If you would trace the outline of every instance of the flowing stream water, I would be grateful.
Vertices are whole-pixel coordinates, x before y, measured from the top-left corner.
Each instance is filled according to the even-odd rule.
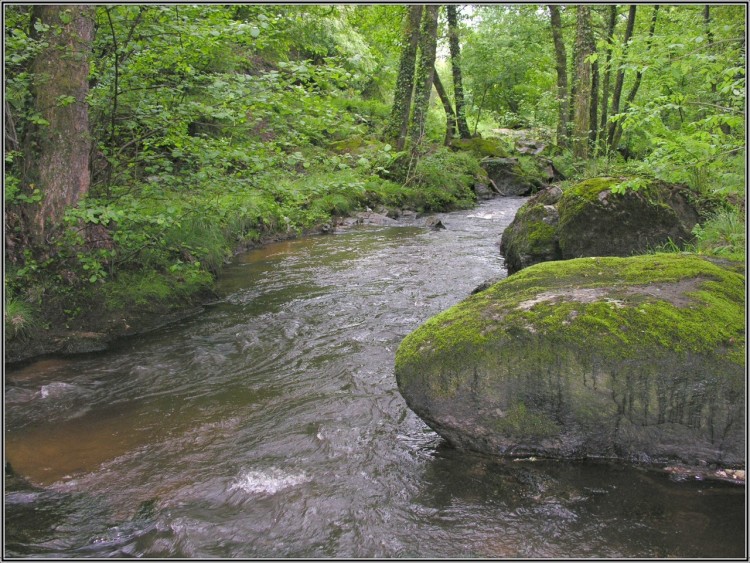
[[[5,555],[13,557],[345,558],[674,557],[742,557],[745,552],[745,487],[694,480],[677,481],[658,471],[620,464],[496,459],[451,449],[407,408],[395,385],[394,354],[402,338],[430,317],[465,298],[480,282],[505,275],[496,243],[524,199],[502,197],[471,210],[439,215],[447,230],[434,231],[412,225],[354,228],[334,234],[276,243],[239,255],[220,277],[220,299],[185,320],[124,341],[106,353],[48,359],[5,371],[5,458],[30,484],[5,491]]]

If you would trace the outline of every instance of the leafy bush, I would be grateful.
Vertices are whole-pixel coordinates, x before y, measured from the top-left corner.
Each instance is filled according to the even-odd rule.
[[[419,198],[417,204],[418,209],[426,211],[435,211],[453,208],[464,208],[469,207],[476,201],[472,186],[475,178],[481,174],[481,168],[476,157],[466,152],[454,152],[442,146],[438,149],[424,156],[418,160],[406,182],[407,186],[412,186],[418,189]]]

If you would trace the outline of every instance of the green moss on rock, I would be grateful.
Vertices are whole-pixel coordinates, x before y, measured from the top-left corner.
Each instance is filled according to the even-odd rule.
[[[455,139],[451,141],[451,147],[455,150],[460,150],[469,151],[480,157],[498,157],[505,158],[510,156],[513,151],[511,147],[502,140],[498,138],[484,138],[477,137],[468,139]]]
[[[698,214],[689,202],[689,198],[685,190],[678,187],[655,182],[646,183],[637,191],[630,190],[624,193],[613,193],[611,189],[622,182],[618,179],[605,177],[586,180],[565,191],[558,205],[559,217],[558,233],[561,251],[564,259],[586,256],[625,256],[641,253],[670,242],[680,246],[692,240],[691,231],[698,219]]]
[[[501,240],[500,249],[505,259],[508,272],[513,273],[535,263],[561,259],[557,231],[557,226],[559,219],[558,213],[554,205],[558,196],[550,195],[555,190],[560,191],[559,188],[549,188],[537,194],[519,209],[512,223],[505,229]]]
[[[353,136],[346,139],[335,141],[329,144],[329,149],[339,153],[351,153],[356,151],[362,147],[364,143],[362,137],[357,136]]]
[[[434,428],[454,444],[497,454],[522,452],[562,457],[602,456],[694,462],[710,459],[743,463],[744,410],[743,406],[745,326],[744,321],[744,276],[696,255],[657,254],[628,258],[587,258],[532,266],[431,319],[402,342],[395,359],[398,385],[408,404]]]

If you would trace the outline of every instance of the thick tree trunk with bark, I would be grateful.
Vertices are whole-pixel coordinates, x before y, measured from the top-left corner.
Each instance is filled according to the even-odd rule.
[[[25,228],[32,244],[43,245],[49,235],[61,222],[65,209],[76,204],[88,191],[90,183],[89,157],[91,148],[87,102],[89,61],[94,33],[94,6],[65,5],[35,5],[33,14],[34,20],[50,27],[44,38],[47,44],[32,63],[33,80],[31,89],[34,100],[34,111],[44,120],[29,132],[24,144],[29,149],[23,188],[31,193],[38,187],[42,200],[25,211]]]
[[[636,5],[630,5],[625,33],[623,39],[623,44],[622,59],[620,62],[620,67],[624,63],[629,43],[632,36],[635,22],[636,10]],[[614,89],[610,114],[613,116],[619,113],[620,101],[624,80],[624,71],[621,67],[617,73]],[[613,139],[615,135],[616,127],[617,123],[610,123],[608,132],[607,145],[610,151],[614,150]]]
[[[424,137],[426,120],[434,76],[434,65],[436,57],[437,37],[438,5],[429,5],[424,7],[420,30],[419,51],[415,79],[415,89],[413,109],[413,116],[410,134],[413,153],[417,152],[422,143]]]
[[[589,151],[589,139],[591,123],[592,66],[588,58],[594,51],[594,45],[591,21],[590,8],[586,5],[576,5],[577,20],[574,69],[575,73],[574,77],[575,85],[573,132],[573,153],[575,157],[583,159],[588,157]]]
[[[395,143],[397,150],[404,150],[408,129],[414,83],[414,76],[421,18],[423,6],[413,5],[408,8],[403,31],[403,43],[399,66],[399,71],[395,87],[393,105],[390,120],[385,133],[385,138]]]
[[[444,144],[449,145],[453,136],[458,134],[458,128],[456,120],[456,114],[453,109],[450,99],[443,85],[436,68],[433,71],[433,82],[437,93],[443,105],[446,116],[446,134]]]
[[[471,136],[465,113],[465,109],[461,61],[460,46],[458,34],[458,26],[457,9],[455,5],[447,5],[447,14],[449,34],[449,46],[451,58],[452,73],[454,88],[454,92],[458,133],[462,139],[470,138]]]
[[[555,50],[557,79],[557,96],[559,105],[557,131],[557,145],[561,147],[566,147],[568,143],[568,114],[569,110],[568,103],[567,57],[562,32],[562,26],[559,6],[555,5],[549,5],[551,28]]]

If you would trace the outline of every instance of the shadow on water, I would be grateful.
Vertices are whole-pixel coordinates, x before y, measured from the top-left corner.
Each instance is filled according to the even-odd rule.
[[[5,457],[26,480],[6,480],[5,555],[22,557],[343,558],[441,557],[741,557],[744,547],[744,488],[701,482],[673,482],[660,473],[614,464],[498,460],[450,449],[407,408],[396,387],[393,371],[394,354],[402,338],[430,317],[461,300],[483,281],[504,276],[496,243],[523,200],[508,198],[487,203],[477,210],[441,215],[446,231],[406,227],[361,228],[338,234],[276,243],[238,256],[219,281],[222,298],[206,306],[203,312],[144,335],[123,340],[111,352],[74,358],[46,359],[5,373]]]
[[[443,447],[437,449],[434,462],[428,466],[423,480],[424,490],[416,496],[415,502],[454,541],[463,542],[466,557],[482,558],[548,558],[553,557],[587,558],[596,557],[619,558],[644,557],[648,558],[705,557],[707,552],[718,558],[744,557],[745,509],[738,501],[742,494],[738,487],[715,482],[696,481],[676,483],[663,473],[651,468],[626,466],[610,462],[564,462],[552,460],[500,460]],[[435,557],[445,548],[433,548]],[[464,476],[459,482],[456,475]]]

